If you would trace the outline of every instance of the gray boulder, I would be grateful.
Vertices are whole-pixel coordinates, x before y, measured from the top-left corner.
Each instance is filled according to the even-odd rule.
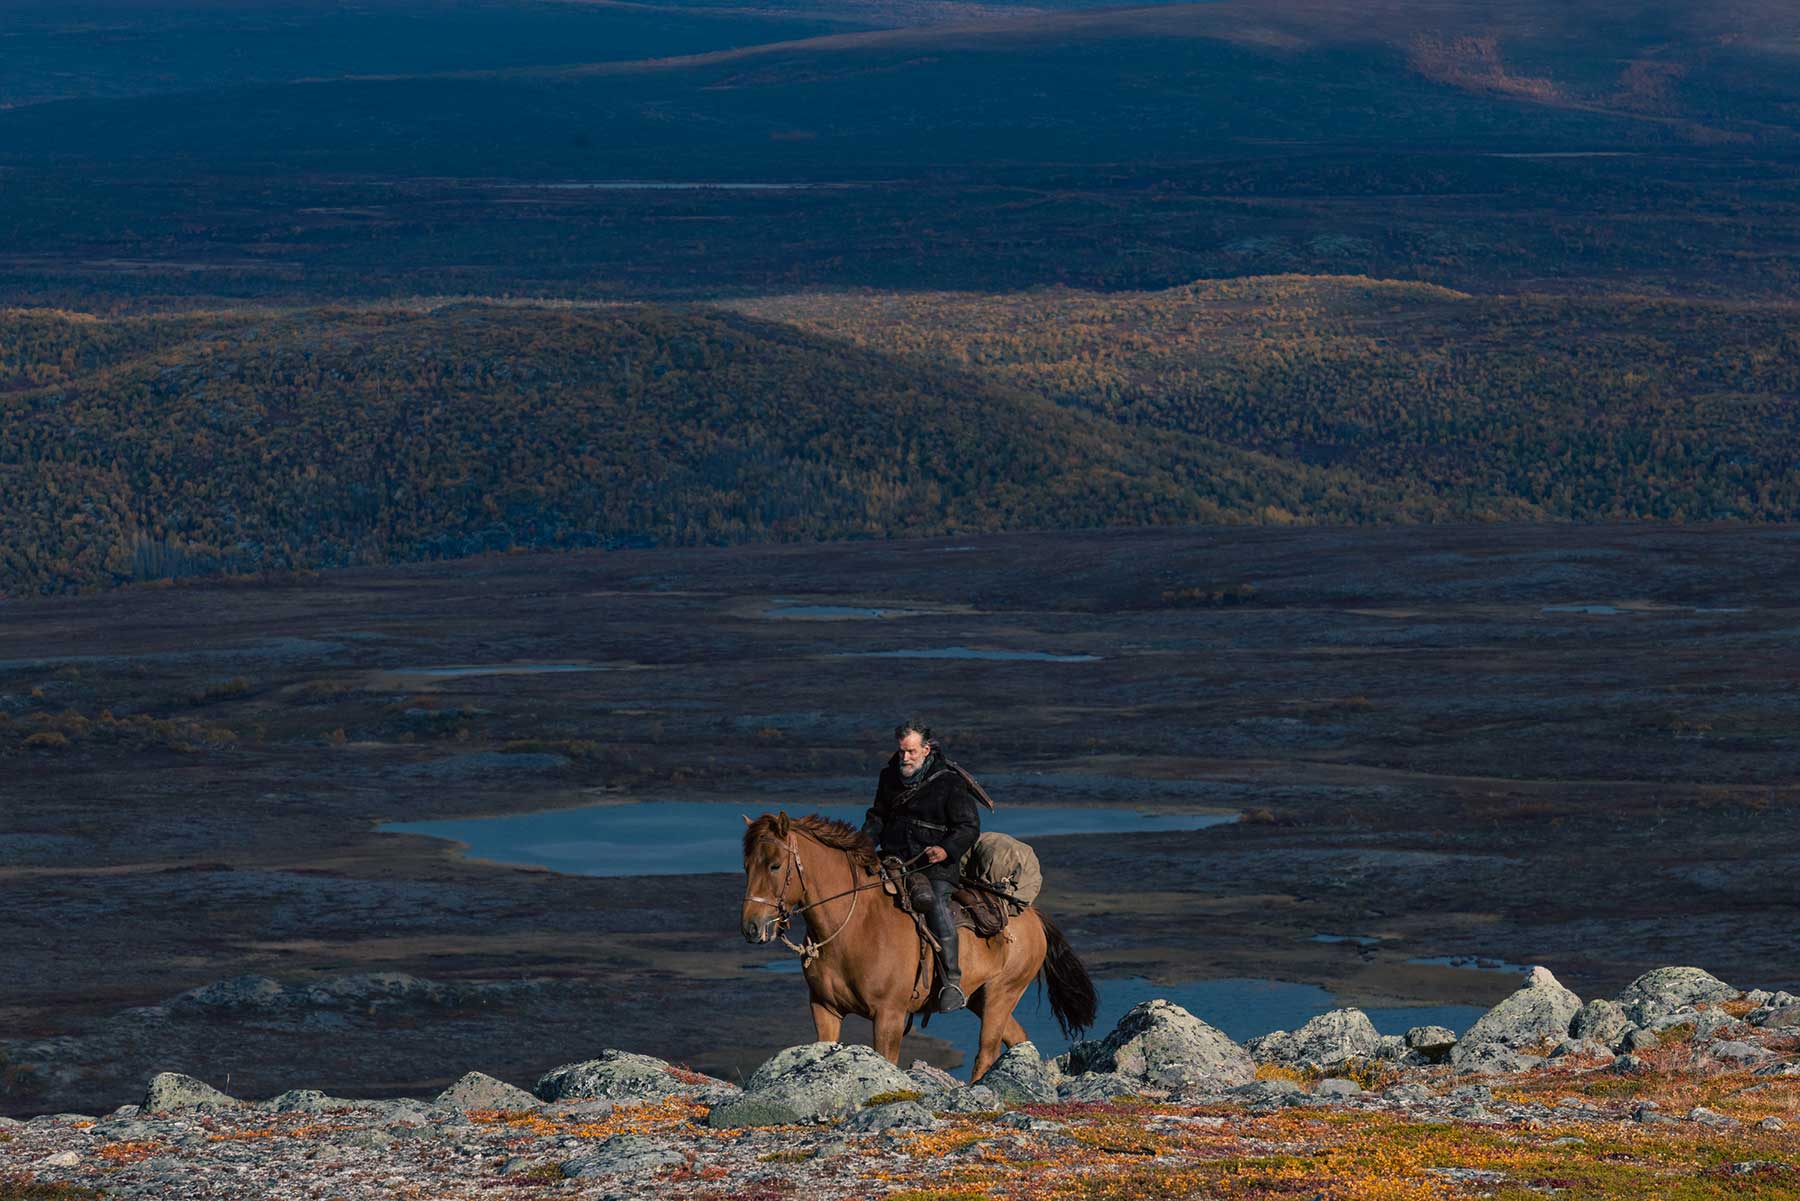
[[[1065,1078],[1057,1088],[1058,1100],[1078,1102],[1105,1102],[1124,1096],[1143,1096],[1145,1086],[1140,1082],[1118,1074],[1109,1072],[1089,1072],[1070,1078]]]
[[[1752,1024],[1765,1028],[1786,1028],[1800,1026],[1800,1005],[1789,1005],[1778,1008],[1767,1008],[1752,1015],[1750,1019]]]
[[[1570,1057],[1597,1056],[1611,1057],[1612,1053],[1610,1048],[1604,1044],[1588,1039],[1570,1037],[1564,1039],[1551,1049],[1549,1057],[1554,1059]]]
[[[1254,1109],[1275,1109],[1290,1105],[1304,1104],[1308,1098],[1301,1086],[1291,1080],[1272,1079],[1268,1080],[1254,1080],[1228,1089],[1229,1098]]]
[[[1519,1052],[1498,1042],[1469,1043],[1460,1041],[1451,1059],[1456,1072],[1464,1074],[1512,1074],[1526,1072],[1542,1065],[1546,1057]]]
[[[141,1112],[145,1114],[191,1110],[208,1110],[235,1107],[244,1104],[195,1078],[172,1072],[163,1072],[153,1077],[139,1106]]]
[[[303,1089],[288,1091],[258,1103],[257,1108],[271,1112],[284,1113],[288,1112],[315,1113],[337,1112],[356,1108],[359,1102],[351,1100],[331,1097],[318,1090]]]
[[[1663,967],[1641,975],[1619,995],[1618,1002],[1626,1017],[1639,1025],[1648,1025],[1656,1018],[1682,1008],[1691,1007],[1700,1002],[1729,1000],[1739,995],[1737,990],[1697,967]]]
[[[881,1132],[894,1129],[930,1129],[937,1123],[930,1111],[916,1101],[899,1101],[863,1109],[847,1121],[841,1129],[861,1133]]]
[[[1410,1028],[1403,1037],[1405,1046],[1411,1054],[1428,1063],[1442,1062],[1448,1057],[1458,1040],[1455,1032],[1446,1027],[1434,1025]]]
[[[1222,1088],[1247,1083],[1255,1077],[1255,1065],[1242,1046],[1179,1006],[1159,999],[1141,1003],[1128,1012],[1099,1044],[1085,1043],[1070,1052],[1069,1073],[1076,1074],[1088,1071],[1113,1072],[1152,1085],[1173,1089]],[[1074,1050],[1083,1051],[1078,1060]]]
[[[1581,999],[1560,984],[1546,967],[1532,967],[1524,985],[1477,1020],[1452,1049],[1450,1060],[1458,1071],[1517,1071],[1520,1067],[1494,1067],[1505,1058],[1494,1054],[1495,1048],[1515,1051],[1547,1040],[1556,1044],[1568,1035],[1574,1015],[1582,1009]]]
[[[1410,1053],[1403,1035],[1379,1035],[1374,1052],[1375,1058],[1386,1061],[1401,1061]]]
[[[1290,1064],[1295,1062],[1299,1055],[1299,1043],[1293,1032],[1278,1030],[1259,1036],[1253,1037],[1243,1045],[1255,1064]]]
[[[1028,1041],[1009,1047],[981,1078],[980,1083],[990,1089],[1004,1105],[1019,1105],[1050,1102],[1057,1099],[1056,1071],[1043,1061],[1034,1045]]]
[[[607,1048],[596,1058],[551,1069],[537,1080],[532,1091],[545,1102],[576,1098],[602,1098],[612,1100],[660,1100],[673,1095],[720,1098],[737,1093],[739,1089],[725,1081],[682,1071],[665,1061],[649,1056]]]
[[[830,1042],[819,1042],[785,1049],[759,1067],[741,1095],[712,1107],[707,1123],[720,1128],[774,1125],[837,1119],[854,1114],[872,1097],[889,1092],[917,1092],[912,1079],[870,1047]]]
[[[985,1113],[997,1111],[1002,1108],[999,1098],[983,1084],[975,1084],[959,1088],[934,1100],[933,1105],[937,1112],[948,1113]]]
[[[1380,1094],[1383,1099],[1402,1105],[1414,1105],[1427,1103],[1434,1099],[1434,1095],[1429,1088],[1417,1083],[1399,1083],[1389,1087]]]
[[[1314,1096],[1329,1099],[1346,1099],[1362,1095],[1364,1091],[1355,1081],[1343,1078],[1328,1078],[1320,1081],[1314,1090]]]
[[[960,1087],[963,1083],[948,1072],[923,1060],[915,1060],[907,1074],[919,1091],[927,1096],[951,1092]]]
[[[1612,1049],[1617,1053],[1629,1055],[1639,1052],[1653,1049],[1659,1045],[1659,1041],[1655,1033],[1638,1026],[1628,1026],[1625,1031],[1612,1045]]]
[[[434,1109],[462,1111],[480,1109],[515,1111],[537,1109],[540,1105],[539,1099],[522,1089],[479,1072],[469,1072],[440,1093],[431,1103]]]
[[[1755,1067],[1779,1060],[1779,1055],[1758,1043],[1738,1040],[1718,1040],[1707,1045],[1706,1049],[1714,1058],[1739,1067]]]
[[[1337,1067],[1353,1059],[1373,1057],[1381,1039],[1369,1018],[1358,1008],[1345,1008],[1322,1014],[1310,1020],[1294,1033],[1298,1064],[1325,1069]]]
[[[687,1162],[686,1154],[672,1146],[640,1135],[625,1133],[608,1138],[592,1151],[573,1158],[562,1165],[564,1177],[583,1178],[606,1176],[627,1176],[636,1179]]]
[[[1612,1046],[1632,1024],[1618,1004],[1606,999],[1593,999],[1584,1004],[1571,1021],[1569,1034],[1578,1039],[1586,1039]]]

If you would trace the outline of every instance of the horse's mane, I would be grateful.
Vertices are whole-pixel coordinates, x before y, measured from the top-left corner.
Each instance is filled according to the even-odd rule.
[[[860,831],[844,822],[815,814],[792,817],[782,814],[763,814],[749,825],[744,836],[744,854],[747,860],[756,843],[765,837],[784,840],[790,829],[799,830],[827,847],[847,852],[854,865],[872,874],[878,868],[878,858],[874,846]]]

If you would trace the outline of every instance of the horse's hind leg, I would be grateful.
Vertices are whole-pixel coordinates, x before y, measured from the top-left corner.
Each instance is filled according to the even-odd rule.
[[[1002,991],[997,990],[997,982],[990,982],[985,990],[981,1007],[981,1023],[978,1051],[971,1077],[971,1083],[979,1081],[999,1057],[1002,1043],[1009,1047],[1028,1040],[1025,1032],[1013,1015],[1013,1011],[1023,994],[1023,987]]]

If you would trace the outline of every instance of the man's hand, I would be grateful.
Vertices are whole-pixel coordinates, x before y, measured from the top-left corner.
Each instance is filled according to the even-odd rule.
[[[927,862],[931,864],[941,863],[948,859],[948,852],[941,846],[931,846],[926,849],[924,853]]]

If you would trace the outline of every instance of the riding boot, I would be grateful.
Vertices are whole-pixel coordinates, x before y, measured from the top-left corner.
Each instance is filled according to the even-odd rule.
[[[968,1002],[962,988],[962,976],[959,959],[958,931],[950,909],[949,897],[955,886],[953,882],[933,880],[933,903],[928,915],[928,923],[940,945],[941,987],[938,994],[937,1007],[940,1012],[946,1012],[964,1008]]]

